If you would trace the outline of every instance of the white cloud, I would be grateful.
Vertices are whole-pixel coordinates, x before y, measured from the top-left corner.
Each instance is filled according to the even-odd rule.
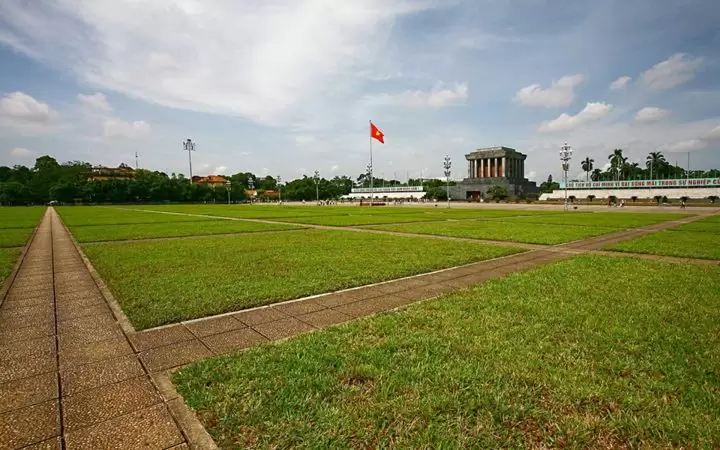
[[[554,120],[542,123],[537,130],[541,132],[552,132],[570,130],[587,123],[599,120],[606,115],[612,110],[613,106],[603,102],[592,103],[588,102],[582,111],[573,116],[563,113]]]
[[[676,53],[667,60],[657,64],[642,74],[641,78],[646,87],[652,90],[660,90],[669,89],[687,82],[693,79],[696,73],[703,64],[703,58],[694,58],[683,53]]]
[[[558,80],[553,81],[549,88],[542,88],[540,84],[535,84],[527,86],[519,90],[515,96],[515,100],[521,104],[529,106],[540,106],[548,108],[567,106],[571,104],[575,97],[575,88],[583,82],[584,78],[581,74],[564,76]]]
[[[77,99],[83,108],[89,111],[95,112],[108,113],[112,111],[112,107],[107,100],[106,96],[102,93],[88,94],[83,94],[81,93],[77,95]]]
[[[97,0],[89,2],[53,2],[40,8],[29,2],[0,2],[3,29],[0,42],[29,56],[76,74],[81,81],[168,107],[241,116],[266,125],[284,125],[307,115],[305,110],[322,111],[325,117],[312,118],[322,123],[342,104],[349,93],[357,91],[365,79],[357,73],[381,73],[377,56],[385,52],[394,22],[403,16],[444,5],[428,1],[402,0],[343,2],[308,0],[290,0],[267,2],[190,1],[120,2],[113,0]]]
[[[660,151],[675,153],[685,153],[697,150],[705,149],[709,145],[705,140],[697,139],[691,139],[689,140],[681,141],[670,144],[664,145],[660,147]]]
[[[638,111],[635,115],[635,121],[640,122],[654,122],[659,121],[665,119],[671,115],[671,111],[666,109],[654,107],[645,107]]]
[[[144,121],[125,122],[116,118],[106,119],[103,125],[104,133],[104,138],[115,139],[128,139],[133,140],[147,137],[150,133],[151,126]]]
[[[610,88],[610,90],[617,90],[624,89],[629,83],[632,79],[631,77],[627,76],[622,76],[617,79],[611,83]]]
[[[311,135],[300,135],[295,137],[295,141],[296,145],[301,146],[309,144],[315,141],[315,137]]]
[[[330,172],[332,173],[336,173],[340,168],[340,166],[336,164],[330,168]]]
[[[39,101],[27,94],[18,91],[6,95],[0,99],[0,126],[6,127],[14,130],[22,134],[37,134],[45,132],[52,128],[56,121],[58,114],[46,103]]]
[[[227,171],[227,167],[225,166],[219,166],[215,168],[214,173],[218,175],[222,175],[223,174]]]
[[[384,94],[366,97],[371,104],[382,105],[397,105],[412,108],[440,108],[453,105],[464,104],[467,100],[469,91],[467,82],[460,83],[456,82],[451,85],[438,80],[431,90],[427,91],[418,90],[414,91],[408,90],[399,94]]]
[[[704,139],[712,141],[716,140],[720,140],[720,124],[709,131],[704,135]]]
[[[36,154],[26,148],[13,148],[11,152],[11,156],[21,159],[27,159],[32,157]]]

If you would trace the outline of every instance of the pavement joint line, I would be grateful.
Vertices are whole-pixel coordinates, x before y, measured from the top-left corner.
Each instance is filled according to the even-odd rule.
[[[55,258],[55,243],[53,229],[53,216],[48,208],[44,216],[49,218],[50,232],[50,253],[49,257],[52,270],[53,302],[53,306],[55,357],[55,366],[57,387],[58,405],[60,444],[62,449],[66,448],[64,424],[65,426],[63,407],[64,406],[62,384],[60,373],[60,350],[57,300],[55,268],[56,263]]]

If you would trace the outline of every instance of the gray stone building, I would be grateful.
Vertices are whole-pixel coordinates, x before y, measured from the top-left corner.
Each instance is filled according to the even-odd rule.
[[[524,163],[527,156],[514,149],[500,146],[496,147],[482,148],[465,155],[468,165],[468,176],[451,189],[451,199],[460,200],[464,199],[478,201],[486,196],[487,190],[494,185],[504,186],[510,195],[520,196],[532,194],[538,194],[539,190],[535,182],[530,181],[524,177]]]

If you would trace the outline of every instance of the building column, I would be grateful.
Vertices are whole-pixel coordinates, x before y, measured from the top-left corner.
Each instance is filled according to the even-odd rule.
[[[493,175],[494,177],[498,177],[499,175],[499,158],[493,158],[494,162]]]
[[[479,159],[478,178],[482,178],[483,176],[483,170],[484,168],[483,159]]]
[[[501,167],[500,165],[501,173],[500,177],[507,177],[507,163],[508,159],[506,157],[502,157],[501,160]]]

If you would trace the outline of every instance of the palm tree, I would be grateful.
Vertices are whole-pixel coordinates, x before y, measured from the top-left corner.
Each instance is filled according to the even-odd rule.
[[[612,171],[617,175],[617,179],[619,179],[619,175],[623,165],[627,159],[623,155],[623,149],[614,149],[612,154],[609,157],[610,162]]]
[[[589,157],[586,157],[582,162],[581,164],[582,168],[586,173],[586,181],[590,180],[589,179],[589,173],[593,170],[593,166],[594,160]]]
[[[601,169],[595,169],[592,171],[591,178],[594,181],[600,181],[602,176],[602,172]]]
[[[646,166],[650,171],[650,179],[654,178],[653,177],[653,168],[657,168],[658,170],[665,166],[667,162],[664,156],[661,152],[650,152],[646,159]]]

